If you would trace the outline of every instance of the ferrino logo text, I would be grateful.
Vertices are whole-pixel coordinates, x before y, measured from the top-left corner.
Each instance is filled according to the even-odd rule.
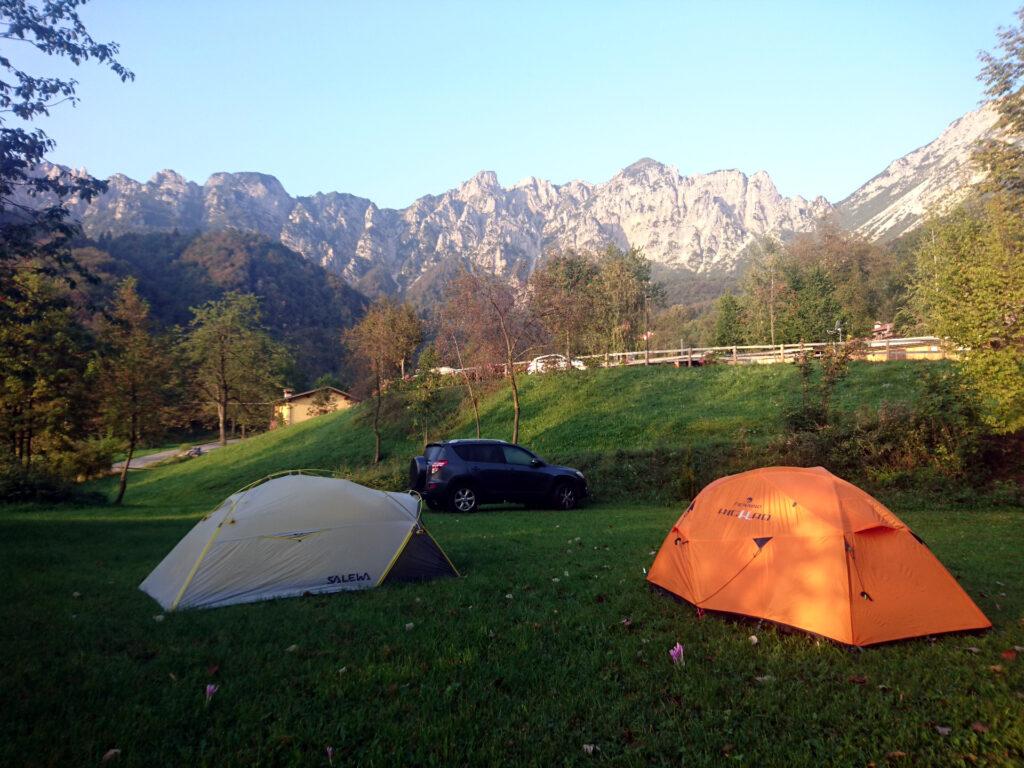
[[[771,514],[755,511],[761,509],[762,505],[753,503],[753,498],[749,497],[744,501],[736,501],[731,507],[718,509],[718,514],[726,516],[734,517],[741,520],[748,520],[771,521]]]

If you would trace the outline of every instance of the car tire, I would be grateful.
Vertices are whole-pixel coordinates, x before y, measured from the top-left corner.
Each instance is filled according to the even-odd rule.
[[[555,486],[552,499],[554,508],[561,510],[571,510],[576,508],[579,503],[579,497],[578,490],[575,484],[570,482],[560,482]]]
[[[434,498],[424,497],[424,501],[429,509],[433,511],[441,511],[444,509],[444,505]]]
[[[479,508],[479,498],[476,491],[472,486],[465,484],[458,484],[451,490],[449,506],[453,512],[469,513],[476,512]]]

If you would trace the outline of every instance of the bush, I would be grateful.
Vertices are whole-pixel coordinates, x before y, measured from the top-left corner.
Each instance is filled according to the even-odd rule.
[[[48,462],[54,473],[70,480],[82,481],[108,474],[115,456],[123,447],[122,442],[114,438],[97,439],[80,441],[74,444],[71,449],[56,455]]]
[[[983,431],[977,409],[955,372],[925,370],[921,395],[913,406],[885,403],[878,409],[861,409],[851,415],[830,414],[828,419],[819,419],[806,408],[802,408],[786,419],[790,431],[772,444],[779,463],[805,466],[820,465],[847,479],[881,488],[918,488],[938,490],[966,482],[975,486],[982,485],[992,477],[981,457]]]
[[[73,486],[59,475],[40,467],[32,467],[27,469],[16,462],[4,461],[0,463],[0,501],[9,502],[57,502],[70,500],[74,494]]]
[[[397,458],[384,460],[377,464],[359,465],[355,467],[343,466],[334,474],[338,477],[344,478],[368,487],[380,490],[393,491],[404,489],[408,487],[408,462]]]

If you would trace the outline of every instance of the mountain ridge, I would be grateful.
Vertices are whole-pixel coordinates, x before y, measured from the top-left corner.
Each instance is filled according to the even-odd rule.
[[[812,231],[823,217],[835,217],[841,225],[871,239],[888,240],[914,228],[928,212],[957,199],[979,176],[970,170],[970,154],[976,140],[991,133],[996,111],[989,105],[957,119],[936,140],[897,159],[835,206],[823,197],[783,196],[764,169],[749,176],[735,168],[683,176],[676,167],[644,156],[599,184],[574,179],[559,185],[531,175],[505,188],[494,171],[484,170],[443,193],[423,195],[404,208],[385,208],[364,197],[337,191],[292,197],[276,177],[258,172],[214,173],[201,185],[165,168],[143,183],[118,173],[110,177],[108,191],[90,203],[71,200],[68,205],[89,236],[159,231],[213,231],[229,228],[252,231],[278,241],[369,294],[415,295],[455,264],[467,262],[523,282],[546,252],[557,250],[594,251],[610,245],[640,248],[659,267],[697,276],[734,271],[744,248],[760,236],[788,237]],[[60,173],[58,166],[46,166],[45,172]]]

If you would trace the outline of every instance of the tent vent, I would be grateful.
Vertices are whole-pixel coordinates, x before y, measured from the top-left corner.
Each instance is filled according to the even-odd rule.
[[[763,548],[773,537],[758,537],[753,539],[759,550]]]

